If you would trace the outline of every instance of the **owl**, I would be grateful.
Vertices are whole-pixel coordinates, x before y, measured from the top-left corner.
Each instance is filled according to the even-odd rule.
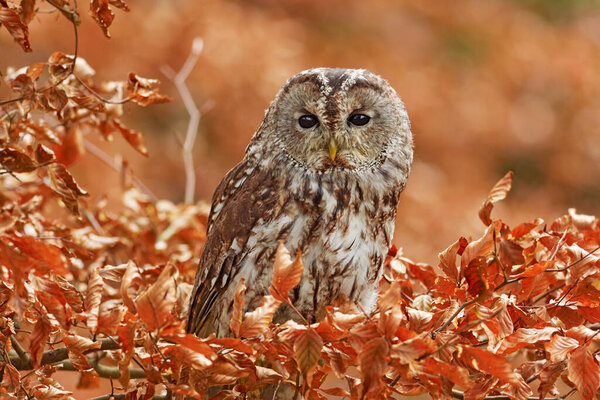
[[[324,307],[341,298],[359,303],[367,310],[375,305],[383,263],[392,239],[399,196],[405,186],[413,158],[413,145],[409,119],[401,99],[387,81],[365,69],[316,68],[304,71],[290,78],[280,90],[268,108],[261,124],[248,145],[243,160],[227,173],[214,192],[207,230],[207,236],[190,299],[187,331],[203,337],[213,332],[220,336],[228,336],[236,284],[244,277],[247,288],[245,297],[247,310],[258,306],[263,295],[267,294],[272,277],[275,252],[281,240],[293,255],[300,249],[305,268],[301,281],[290,295],[297,310],[312,322],[324,314]],[[293,316],[285,304],[275,317],[281,322]]]

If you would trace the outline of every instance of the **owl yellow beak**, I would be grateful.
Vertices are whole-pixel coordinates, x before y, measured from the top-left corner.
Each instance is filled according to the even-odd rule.
[[[329,142],[329,153],[332,161],[336,159],[335,158],[337,153],[337,145],[334,139],[332,137]]]

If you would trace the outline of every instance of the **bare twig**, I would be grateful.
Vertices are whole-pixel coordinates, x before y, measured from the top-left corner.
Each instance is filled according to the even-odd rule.
[[[182,151],[186,176],[185,199],[186,204],[194,202],[195,182],[195,173],[192,150],[196,139],[199,123],[202,114],[196,105],[185,81],[191,72],[196,63],[203,48],[203,40],[198,37],[193,40],[191,52],[180,71],[176,73],[173,69],[167,66],[163,66],[161,70],[163,74],[173,81],[177,89],[190,116],[185,140]]]
[[[101,161],[111,168],[120,173],[123,173],[123,169],[121,165],[114,160],[107,154],[104,151],[87,140],[84,139],[84,146],[86,150],[96,157]],[[134,174],[129,173],[130,178],[135,185],[147,195],[149,196],[152,202],[156,203],[158,199],[150,189],[138,178]]]

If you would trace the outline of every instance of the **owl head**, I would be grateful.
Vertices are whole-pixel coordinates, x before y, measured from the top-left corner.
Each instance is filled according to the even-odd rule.
[[[262,150],[279,153],[295,165],[308,171],[324,174],[343,171],[350,172],[379,167],[387,158],[402,152],[412,160],[412,137],[409,120],[403,103],[392,87],[383,78],[363,69],[317,68],[304,71],[290,78],[281,89],[271,104],[253,142],[262,146]]]

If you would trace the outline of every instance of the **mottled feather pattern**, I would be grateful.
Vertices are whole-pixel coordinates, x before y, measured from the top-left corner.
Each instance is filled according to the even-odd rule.
[[[191,298],[188,331],[202,336],[214,333],[228,335],[236,283],[243,277],[246,281],[246,308],[250,310],[257,306],[270,285],[275,252],[279,241],[283,241],[292,254],[301,249],[305,268],[302,280],[291,296],[296,308],[308,318],[314,320],[321,317],[325,306],[341,296],[360,303],[367,310],[374,306],[383,262],[392,239],[398,198],[405,185],[412,161],[412,139],[408,118],[399,97],[384,80],[365,70],[317,69],[303,72],[290,79],[272,102],[260,127],[248,146],[244,159],[226,175],[214,194],[206,242]],[[349,114],[358,110],[370,114],[373,123],[363,129],[346,123]],[[310,132],[300,129],[295,121],[304,112],[319,117],[320,126]],[[328,156],[327,144],[332,140],[339,145],[339,155],[333,159]],[[296,316],[283,306],[276,319],[280,321]]]

